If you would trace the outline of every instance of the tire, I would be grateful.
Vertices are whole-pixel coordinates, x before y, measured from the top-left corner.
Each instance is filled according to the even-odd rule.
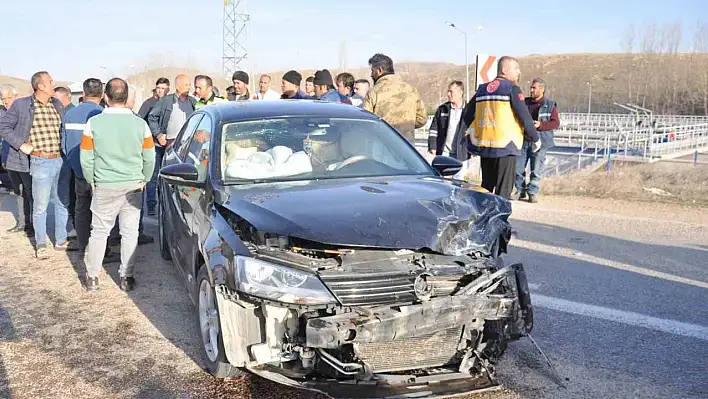
[[[205,266],[201,266],[197,278],[197,306],[196,317],[197,327],[200,335],[201,351],[206,366],[206,370],[215,377],[222,379],[246,375],[244,371],[230,364],[226,358],[221,331],[220,320],[214,287],[211,285],[207,271]]]
[[[158,211],[159,248],[162,259],[167,260],[171,260],[171,256],[167,239],[164,228],[165,224],[163,206],[163,202],[159,201],[157,205]]]

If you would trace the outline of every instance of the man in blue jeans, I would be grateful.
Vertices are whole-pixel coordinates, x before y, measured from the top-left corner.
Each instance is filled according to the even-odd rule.
[[[36,244],[36,256],[40,259],[48,259],[50,255],[47,248],[46,219],[49,202],[54,204],[55,234],[55,250],[65,251],[69,249],[66,229],[68,217],[67,204],[60,200],[63,196],[60,192],[59,181],[63,163],[63,157],[61,151],[61,127],[64,115],[64,109],[59,101],[53,98],[55,85],[48,72],[42,71],[34,74],[31,79],[31,85],[34,91],[34,95],[16,100],[0,122],[0,136],[10,144],[10,160],[14,151],[29,155],[29,169],[32,180],[33,213],[32,217]]]
[[[528,202],[537,203],[540,190],[540,184],[547,151],[554,146],[554,130],[561,126],[556,102],[545,96],[545,81],[541,78],[535,78],[530,88],[530,97],[524,99],[534,121],[534,125],[540,135],[541,147],[537,152],[533,152],[533,143],[525,140],[516,164],[516,171],[515,192],[511,198],[518,200],[525,199],[528,195]],[[526,182],[525,170],[527,164],[530,164],[530,182]]]

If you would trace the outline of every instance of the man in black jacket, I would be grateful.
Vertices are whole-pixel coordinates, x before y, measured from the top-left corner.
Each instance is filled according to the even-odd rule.
[[[155,88],[153,90],[153,95],[144,102],[141,106],[137,114],[147,122],[148,122],[148,116],[151,110],[153,109],[160,99],[169,93],[170,83],[169,79],[162,77],[157,79]]]
[[[428,144],[428,152],[432,155],[449,155],[456,152],[453,148],[455,144],[453,140],[465,105],[464,100],[464,84],[460,81],[454,81],[449,84],[447,95],[448,101],[439,106],[432,121],[429,131]]]

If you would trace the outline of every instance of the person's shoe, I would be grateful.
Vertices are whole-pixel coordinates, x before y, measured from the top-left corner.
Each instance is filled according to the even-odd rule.
[[[67,241],[60,243],[55,244],[54,248],[58,251],[78,251],[79,247],[73,242],[70,243],[67,239]]]
[[[18,233],[26,231],[26,230],[25,226],[20,225],[16,225],[10,229],[7,230],[7,233]]]
[[[36,256],[38,259],[45,260],[50,258],[50,255],[46,245],[38,245],[36,249]]]
[[[138,245],[143,245],[150,244],[154,243],[154,237],[141,233],[138,237]]]
[[[121,277],[120,285],[120,289],[123,291],[132,291],[134,288],[135,283],[135,279],[132,277]]]
[[[85,275],[85,285],[87,290],[90,291],[94,291],[98,289],[99,287],[99,281],[98,277],[90,277],[87,275]]]
[[[524,199],[526,196],[526,192],[524,191],[520,191],[515,188],[512,193],[511,196],[511,200],[515,200],[513,201]]]
[[[529,194],[529,202],[532,203],[537,203],[538,201],[538,199],[537,194]]]
[[[157,212],[156,207],[150,207],[152,208],[148,208],[148,213],[147,211],[148,216],[156,216],[157,214]]]

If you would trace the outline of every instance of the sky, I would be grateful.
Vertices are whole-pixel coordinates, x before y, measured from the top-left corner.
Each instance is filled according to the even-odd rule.
[[[700,18],[708,22],[708,0],[678,0],[674,2],[653,0],[537,1],[409,0],[345,1],[301,0],[244,0],[246,13],[250,16],[244,43],[248,53],[242,68],[252,73],[293,69],[338,67],[343,48],[347,68],[366,67],[368,58],[376,52],[387,54],[396,62],[411,61],[447,62],[465,65],[464,35],[445,25],[448,19],[468,34],[468,63],[474,63],[475,54],[515,55],[622,51],[622,39],[631,23],[639,28],[650,23],[662,24],[680,21],[684,31],[683,50],[689,50],[691,36]],[[213,73],[221,72],[223,27],[223,0],[36,0],[30,1],[0,0],[0,74],[28,79],[36,70],[48,70],[57,81],[80,81],[88,77],[106,78],[160,66],[191,66]]]

